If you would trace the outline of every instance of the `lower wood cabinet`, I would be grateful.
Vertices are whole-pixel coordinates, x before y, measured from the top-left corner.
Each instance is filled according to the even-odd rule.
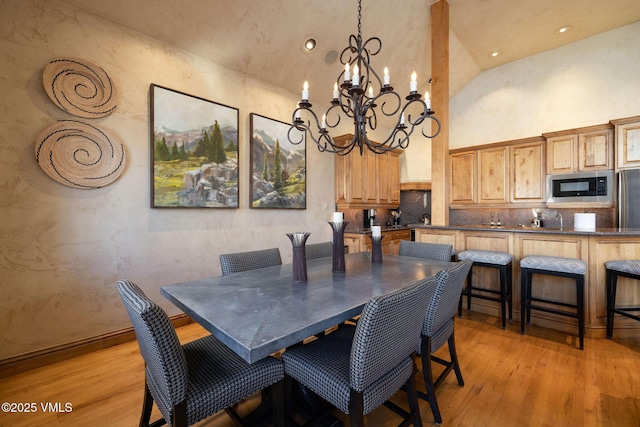
[[[453,244],[457,254],[466,249],[490,250],[511,253],[513,257],[512,267],[513,299],[514,321],[506,327],[519,332],[520,306],[520,260],[527,255],[545,255],[574,258],[587,262],[588,268],[585,280],[585,316],[586,336],[592,338],[605,338],[606,326],[605,262],[612,260],[640,259],[640,237],[614,234],[610,235],[591,235],[567,233],[556,233],[518,232],[517,229],[500,231],[482,230],[468,230],[440,228],[417,228],[415,231],[416,241]],[[575,302],[575,281],[557,276],[534,275],[534,293],[548,299]],[[577,335],[577,320],[549,313],[533,311],[531,324],[563,331],[573,336]],[[617,299],[629,306],[640,306],[640,295],[637,284],[627,278],[619,278]],[[473,267],[473,285],[499,290],[499,277],[496,269]],[[631,319],[618,316],[615,321],[614,337],[625,338],[639,337],[640,332],[640,323]],[[471,310],[500,317],[500,303],[473,298]],[[466,307],[465,300],[462,307]]]
[[[383,254],[390,254],[397,255],[399,250],[400,240],[410,240],[411,232],[410,230],[390,230],[382,232],[383,238],[381,243]],[[344,237],[345,245],[349,247],[349,253],[366,252],[371,252],[371,241],[370,234],[354,233],[345,233]]]

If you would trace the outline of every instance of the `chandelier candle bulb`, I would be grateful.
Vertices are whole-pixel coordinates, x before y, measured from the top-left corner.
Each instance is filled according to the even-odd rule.
[[[429,91],[426,91],[425,94],[425,100],[424,100],[428,110],[430,110],[431,106],[430,96]]]
[[[374,98],[373,86],[369,86],[369,98],[372,99]]]
[[[296,110],[295,113],[295,119],[297,120],[301,118],[301,114],[300,110]],[[299,104],[297,104],[296,108],[299,108]]]
[[[390,84],[390,80],[389,71],[387,67],[385,67],[384,70],[384,76],[383,81],[384,85],[388,86]]]
[[[339,94],[337,82],[335,84],[334,82],[333,93],[333,99],[338,99]]]
[[[350,81],[351,77],[350,74],[349,63],[347,63],[346,65],[345,63],[344,81],[346,82]]]
[[[353,75],[352,82],[353,86],[359,86],[359,78],[360,80],[359,72],[359,68],[357,64],[355,64],[353,70]]]
[[[326,114],[323,114],[322,118],[321,129],[326,129]]]
[[[403,112],[400,119],[400,123],[398,124],[403,125],[404,125],[405,119],[404,113]]]
[[[410,88],[410,92],[415,93],[413,92],[417,92],[417,76],[415,70],[411,75]]]
[[[344,214],[341,212],[334,212],[333,215],[333,222],[335,223],[339,223],[343,222],[344,218]]]
[[[304,101],[308,101],[309,98],[308,83],[306,80],[303,85],[302,96],[302,100]]]

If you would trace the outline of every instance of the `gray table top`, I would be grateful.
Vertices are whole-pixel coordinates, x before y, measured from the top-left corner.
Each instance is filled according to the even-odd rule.
[[[252,363],[275,352],[300,342],[306,338],[360,314],[363,307],[372,297],[388,293],[435,274],[454,263],[399,256],[385,255],[381,264],[371,263],[369,253],[345,254],[345,273],[332,273],[332,257],[307,260],[308,281],[304,283],[292,283],[292,265],[288,264],[165,286],[161,287],[161,294],[167,298],[248,362]]]

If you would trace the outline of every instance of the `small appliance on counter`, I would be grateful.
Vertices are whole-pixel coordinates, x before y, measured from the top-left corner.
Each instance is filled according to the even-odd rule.
[[[375,221],[377,216],[377,209],[365,209],[363,212],[363,228],[369,228],[374,225],[375,225]]]

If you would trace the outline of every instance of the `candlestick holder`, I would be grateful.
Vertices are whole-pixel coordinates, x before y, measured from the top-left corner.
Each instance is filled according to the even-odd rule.
[[[381,240],[385,237],[383,236],[371,236],[372,245],[371,260],[372,263],[383,263]]]
[[[350,223],[347,220],[342,222],[329,222],[329,224],[332,228],[333,232],[333,261],[332,272],[345,272],[345,261],[344,238],[345,227]]]
[[[305,245],[307,239],[311,233],[305,232],[299,232],[295,233],[286,233],[292,244],[293,255],[292,270],[292,282],[307,282],[306,252]]]

